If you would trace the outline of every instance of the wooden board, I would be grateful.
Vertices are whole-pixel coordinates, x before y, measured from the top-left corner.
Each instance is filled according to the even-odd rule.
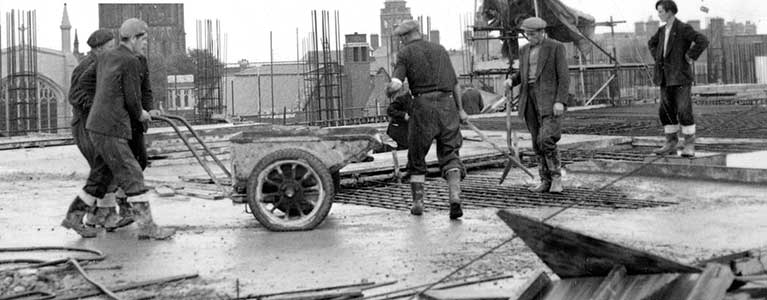
[[[476,288],[477,287],[464,287],[460,288],[441,290],[430,290],[420,295],[420,299],[435,300],[508,300],[514,294],[514,290],[502,289]]]
[[[673,261],[653,254],[619,245],[569,230],[549,225],[528,217],[505,210],[500,210],[497,215],[547,264],[560,278],[606,276],[616,266],[625,266],[628,275],[666,273],[696,273],[701,271],[700,269]]]

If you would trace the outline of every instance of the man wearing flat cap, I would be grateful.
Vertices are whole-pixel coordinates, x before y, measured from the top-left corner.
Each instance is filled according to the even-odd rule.
[[[91,51],[78,65],[73,71],[71,78],[71,84],[68,99],[72,106],[73,116],[71,122],[73,139],[78,148],[92,169],[96,158],[96,152],[86,131],[85,124],[92,106],[96,88],[95,72],[87,72],[96,62],[97,56],[114,48],[114,38],[110,30],[100,29],[92,33],[86,43],[91,47]],[[102,197],[96,197],[90,194],[84,189],[79,192],[82,203],[77,203],[83,210],[71,208],[62,224],[64,227],[71,228],[83,237],[96,237],[97,229],[83,226],[83,216],[93,210],[93,206],[97,206],[95,216],[91,213],[89,219],[101,225],[112,226],[107,224],[115,224],[119,221],[114,211],[115,203],[113,194]]]
[[[427,168],[425,158],[434,139],[437,144],[437,154],[442,174],[448,184],[450,208],[449,219],[457,219],[463,215],[460,197],[460,181],[465,175],[465,169],[459,157],[459,150],[462,144],[462,139],[459,123],[469,118],[462,106],[460,88],[447,51],[441,45],[423,40],[416,21],[408,20],[396,27],[393,33],[399,36],[404,45],[397,54],[397,60],[392,79],[387,88],[387,93],[392,94],[400,90],[406,78],[414,99],[411,108],[408,135],[409,148],[408,153],[408,165],[413,201],[410,214],[419,215],[423,214],[424,185]]]
[[[132,138],[132,124],[151,120],[151,114],[142,106],[141,91],[141,79],[142,65],[138,57],[146,52],[148,27],[144,21],[133,18],[125,21],[119,29],[120,43],[118,47],[99,56],[96,64],[97,88],[90,114],[86,123],[86,128],[97,154],[94,164],[84,189],[88,194],[98,198],[104,196],[112,180],[124,191],[133,210],[133,216],[138,226],[138,239],[167,239],[176,232],[172,229],[159,227],[154,223],[149,205],[149,200],[157,197],[156,193],[145,186],[142,169],[131,150],[129,143]],[[84,201],[79,196],[73,203],[73,207]]]
[[[520,67],[519,72],[514,72],[506,82],[507,89],[521,84],[519,99],[519,114],[525,121],[526,125],[532,136],[533,149],[537,156],[538,167],[541,180],[540,184],[528,190],[535,192],[541,192],[562,193],[562,189],[560,159],[556,144],[561,139],[561,128],[560,119],[564,112],[564,104],[568,99],[569,79],[568,65],[566,59],[566,51],[564,45],[546,37],[545,30],[547,24],[543,19],[536,17],[529,17],[522,22],[521,27],[529,43],[520,48]]]

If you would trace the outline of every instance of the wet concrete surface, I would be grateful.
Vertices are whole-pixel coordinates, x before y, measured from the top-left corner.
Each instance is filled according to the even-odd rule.
[[[160,199],[152,204],[156,221],[162,225],[179,227],[179,233],[170,241],[137,241],[134,226],[112,233],[103,233],[96,239],[84,239],[58,226],[69,203],[84,182],[86,166],[72,146],[3,151],[0,166],[0,247],[35,246],[72,246],[99,249],[109,257],[98,265],[108,266],[121,265],[121,270],[95,270],[90,272],[96,280],[109,284],[130,282],[188,273],[199,273],[205,280],[196,284],[230,296],[234,295],[235,280],[239,279],[241,294],[262,293],[345,284],[363,280],[379,282],[398,280],[397,284],[376,291],[385,291],[434,281],[510,237],[512,233],[495,215],[495,209],[467,210],[462,221],[449,221],[446,212],[428,212],[422,217],[414,217],[405,212],[351,205],[335,204],[328,218],[319,228],[309,232],[279,233],[266,231],[241,205],[233,205],[227,200],[215,201],[177,196]],[[767,186],[642,177],[623,180],[614,185],[633,198],[673,201],[679,204],[667,207],[636,210],[570,210],[555,218],[552,223],[686,262],[753,248],[767,249]],[[473,265],[460,274],[510,273],[523,275],[544,265],[519,241],[514,241]],[[157,167],[148,169],[146,177],[159,180],[176,180],[179,175],[204,174],[198,165]],[[565,177],[567,185],[597,188],[617,176],[568,173]],[[532,184],[522,172],[514,169],[505,184]],[[544,217],[557,208],[511,209],[530,215]],[[491,170],[484,173],[498,174],[500,170]]]

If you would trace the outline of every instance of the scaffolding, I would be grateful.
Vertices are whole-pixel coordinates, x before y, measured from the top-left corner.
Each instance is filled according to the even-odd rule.
[[[222,91],[224,66],[221,62],[220,20],[215,20],[215,24],[211,19],[196,20],[196,27],[197,49],[192,53],[195,64],[195,76],[194,81],[196,100],[194,122],[200,124],[212,123],[218,117],[225,112],[225,106],[222,97]]]
[[[27,11],[13,10],[6,14],[6,42],[8,46],[5,53],[6,59],[5,77],[0,88],[0,132],[7,136],[24,135],[31,132],[55,130],[55,123],[56,115],[55,102],[51,110],[45,102],[42,108],[39,101],[37,46],[37,34],[36,11]],[[0,41],[0,50],[3,45]],[[0,64],[0,70],[4,67]]]

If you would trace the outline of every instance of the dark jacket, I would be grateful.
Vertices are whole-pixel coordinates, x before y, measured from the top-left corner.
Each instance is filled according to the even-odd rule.
[[[136,55],[123,44],[116,48],[99,56],[96,63],[97,87],[91,112],[85,127],[90,131],[106,135],[130,140],[132,135],[131,126],[132,121],[138,122],[142,113],[141,94],[141,81],[140,76],[141,64]]]
[[[68,96],[68,100],[73,108],[73,117],[71,121],[71,125],[75,125],[81,121],[86,122],[90,108],[92,104],[95,93],[96,86],[95,69],[89,71],[92,66],[96,61],[96,56],[92,51],[84,58],[72,72],[70,90]]]
[[[408,145],[408,126],[409,122],[405,119],[405,115],[410,113],[413,98],[411,94],[407,93],[408,94],[401,95],[395,98],[390,104],[387,109],[387,115],[391,118],[386,132],[389,137],[391,137],[397,144],[397,149],[407,149]]]
[[[665,27],[669,25],[661,26],[648,42],[648,46],[655,61],[655,67],[653,81],[656,85],[674,86],[681,85],[691,85],[694,80],[692,73],[691,66],[685,58],[685,54],[694,60],[697,60],[704,50],[708,47],[709,41],[704,35],[694,30],[690,25],[675,19],[671,28],[668,44],[667,54],[664,58],[663,51],[663,45],[665,38]]]
[[[141,82],[141,98],[142,108],[148,111],[153,109],[153,98],[150,80],[149,76],[149,72],[148,61],[146,57],[142,55],[137,55],[138,58],[141,64],[140,78]],[[147,129],[148,123],[143,123],[137,121],[131,124],[134,134],[143,134]]]
[[[537,110],[540,116],[552,115],[554,103],[562,103],[563,105],[567,103],[569,84],[569,75],[568,64],[566,58],[566,50],[563,44],[546,37],[542,42],[538,54],[538,60],[535,83],[535,87],[537,90]],[[520,117],[524,118],[524,114],[526,107],[529,93],[528,76],[530,44],[527,44],[520,49],[520,71],[511,75],[513,85],[521,84],[519,102],[519,107]]]

